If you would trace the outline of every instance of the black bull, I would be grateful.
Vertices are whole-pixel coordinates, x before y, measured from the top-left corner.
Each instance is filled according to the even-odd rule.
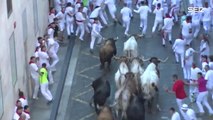
[[[99,113],[99,111],[97,105],[102,106],[104,106],[107,100],[107,99],[110,95],[110,85],[109,81],[105,80],[101,79],[103,78],[100,78],[96,79],[96,80],[92,82],[92,86],[94,90],[94,93],[93,100],[96,112]]]

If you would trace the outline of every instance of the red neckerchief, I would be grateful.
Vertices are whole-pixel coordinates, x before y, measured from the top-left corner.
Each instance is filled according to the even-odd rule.
[[[30,115],[30,112],[29,112],[25,110],[24,111],[24,112]]]
[[[196,67],[196,65],[193,65],[192,68],[195,69]]]
[[[30,64],[35,63],[35,62],[30,60],[29,63]]]
[[[21,98],[26,99],[25,96],[20,96],[22,97],[18,97]]]
[[[16,110],[16,112],[19,116],[19,118],[22,114],[23,113],[18,113]]]
[[[208,60],[205,60],[202,62],[206,62],[208,65]]]

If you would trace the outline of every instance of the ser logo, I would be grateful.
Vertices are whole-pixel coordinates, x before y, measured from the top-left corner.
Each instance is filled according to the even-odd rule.
[[[203,9],[205,8],[201,7],[188,7],[188,12],[203,12]]]

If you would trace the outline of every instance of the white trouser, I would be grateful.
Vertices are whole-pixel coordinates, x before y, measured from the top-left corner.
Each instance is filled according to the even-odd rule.
[[[175,7],[172,7],[169,14],[171,15],[169,16],[173,16],[175,21],[177,22],[178,21],[178,17],[179,7],[177,6],[173,6]]]
[[[209,83],[207,82],[206,86],[209,91],[211,95],[213,101],[213,84],[212,86],[213,83]]]
[[[66,21],[67,34],[70,35],[72,34],[70,33],[74,33],[74,24],[73,26],[74,22],[74,19],[73,18],[69,18],[71,19]]]
[[[115,20],[116,19],[115,15],[116,11],[116,9],[115,5],[111,5],[113,6],[108,6],[109,12],[113,20],[114,19]]]
[[[57,53],[59,49],[59,44],[56,40],[55,43],[54,47],[55,53]]]
[[[50,84],[53,84],[54,82],[52,73],[52,69],[51,71],[52,67],[51,69],[49,65],[47,68],[48,72],[48,79]]]
[[[203,29],[204,29],[206,34],[208,34],[210,29],[210,21],[203,21]]]
[[[202,104],[205,105],[208,110],[209,114],[213,114],[213,111],[208,102],[208,91],[203,91],[205,92],[199,92],[199,93],[197,97],[197,101],[196,102],[199,109],[200,114],[201,113],[204,113],[204,110]]]
[[[161,30],[163,22],[163,20],[161,20],[155,19],[153,28],[152,29],[152,33],[154,33],[158,25],[159,25],[158,30]]]
[[[181,62],[181,66],[183,69],[184,65],[184,53],[179,53],[175,52],[176,63],[177,62],[179,62],[179,56],[180,54]]]
[[[143,28],[142,33],[142,34],[146,34],[147,26],[147,17],[146,19],[142,18],[141,17],[140,27]]]
[[[76,32],[76,36],[78,36],[80,30],[80,38],[79,36],[80,40],[84,40],[83,39],[85,32],[85,27],[83,22],[77,22],[77,26],[78,24]]]
[[[65,23],[63,22],[59,22],[59,27],[60,31],[64,31],[65,25]]]
[[[189,80],[190,80],[191,76],[191,70],[192,64],[190,64],[186,63],[184,66],[183,71],[184,75],[184,79]]]
[[[124,33],[125,35],[128,34],[130,24],[130,20],[125,20],[127,19],[124,20],[123,18],[123,26],[126,28]]]
[[[164,35],[162,40],[162,44],[165,45],[165,40],[167,37],[168,36],[170,42],[172,39],[172,35],[171,30],[164,30]]]
[[[52,59],[52,64],[50,65],[50,69],[56,68],[55,67],[55,66],[59,61],[58,55],[57,54],[52,52],[53,53],[49,54]]]
[[[100,12],[100,17],[102,21],[106,26],[107,24],[107,20],[105,19],[107,19],[104,14],[104,11],[102,9]]]
[[[181,114],[184,118],[186,120],[188,119],[186,119],[187,117],[186,112],[185,114],[181,108],[183,103],[183,99],[180,99],[176,98],[177,105]]]
[[[32,75],[32,78],[34,85],[33,97],[34,99],[38,97],[39,85],[39,76],[36,77],[36,76],[33,77]]]
[[[197,37],[200,30],[200,23],[192,23],[193,33],[194,33],[193,36],[195,39]]]
[[[132,9],[132,0],[129,0],[124,3],[126,3],[128,8]]]
[[[48,83],[42,83],[41,86],[41,92],[42,94],[45,98],[46,99],[49,101],[51,101],[53,98],[51,93],[48,87]]]
[[[182,36],[184,37],[183,38],[186,42],[186,44],[190,44],[192,42],[193,36],[192,34],[186,34]]]
[[[198,87],[194,85],[190,85],[189,88],[189,97],[192,103],[193,102],[196,100],[198,93]],[[195,82],[195,80],[190,80],[190,84],[194,84]]]
[[[100,44],[102,39],[102,37],[99,33],[98,35],[96,34],[92,34],[91,32],[91,40],[90,45],[90,49],[93,49],[94,48],[95,40],[98,39],[98,42],[96,43]]]

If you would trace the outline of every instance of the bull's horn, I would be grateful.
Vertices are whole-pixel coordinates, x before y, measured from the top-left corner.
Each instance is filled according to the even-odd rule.
[[[118,60],[120,59],[120,57],[114,56],[113,55],[113,59]]]
[[[116,38],[114,38],[115,41],[119,39],[118,35]]]
[[[165,58],[167,59],[161,60],[163,59],[157,59],[161,62],[166,62],[167,61],[169,57]]]
[[[144,55],[143,57],[140,58],[144,61],[143,62],[149,61],[151,58],[145,59]]]
[[[108,39],[104,37],[102,38],[104,41]]]
[[[112,104],[108,106],[111,107],[111,108],[118,104],[119,103],[115,102]]]

